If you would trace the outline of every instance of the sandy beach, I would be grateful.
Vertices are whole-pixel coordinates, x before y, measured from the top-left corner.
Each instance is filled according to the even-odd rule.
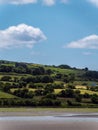
[[[13,113],[13,116],[0,116],[0,130],[98,130],[98,113],[88,113],[90,114],[86,113],[85,114],[79,113],[63,113],[63,115],[57,115],[53,116],[55,115],[45,116],[46,115],[42,116],[15,116],[16,113]]]
[[[40,121],[32,122],[33,121],[25,122],[27,121],[21,122],[16,121],[18,122],[15,121],[13,122],[8,121],[10,122],[4,121],[0,121],[0,130],[98,130],[98,123],[92,122],[61,122],[63,123],[59,122],[61,123],[55,121],[53,122],[47,122],[49,121],[45,122],[41,122]]]

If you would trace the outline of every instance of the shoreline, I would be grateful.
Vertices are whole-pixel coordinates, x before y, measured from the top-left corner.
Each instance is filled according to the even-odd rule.
[[[4,113],[0,113],[0,117],[50,117],[65,118],[98,118],[98,113],[84,113],[86,114],[82,113],[56,113],[58,114],[52,113],[45,114],[41,113],[43,114],[35,113],[37,114],[32,113],[28,113],[22,112],[21,113],[17,112],[11,112],[13,113],[9,112],[4,112],[6,113],[2,112]]]
[[[67,117],[71,117],[69,116],[73,117],[71,116],[78,117],[98,117],[98,109],[96,108],[92,109],[94,108],[81,108],[83,109],[79,108],[0,108],[0,117],[20,116],[29,116],[27,117],[34,116],[50,116],[65,117],[63,116]]]
[[[0,111],[0,130],[18,130],[16,129],[23,130],[44,130],[42,129],[49,130],[85,130],[98,130],[98,110],[96,109],[77,109],[79,108],[71,109],[65,108],[61,109],[53,108],[4,108],[3,110],[3,107]]]

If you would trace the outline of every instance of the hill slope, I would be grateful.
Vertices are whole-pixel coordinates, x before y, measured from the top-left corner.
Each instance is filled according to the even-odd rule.
[[[0,103],[2,107],[2,105],[9,106],[13,105],[16,106],[50,106],[69,107],[67,106],[92,107],[97,106],[98,100],[98,95],[97,97],[98,91],[98,72],[96,71],[92,71],[87,68],[81,69],[73,68],[67,65],[52,66],[29,63],[6,61],[1,60],[0,63]],[[16,99],[16,100],[13,99],[17,98]]]

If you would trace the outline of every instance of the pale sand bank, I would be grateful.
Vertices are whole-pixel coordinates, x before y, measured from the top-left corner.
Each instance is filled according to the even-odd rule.
[[[0,112],[0,130],[98,130],[98,113],[84,112],[71,112],[61,111],[43,110],[39,111],[41,110],[34,111],[36,110],[29,111],[29,108],[28,111],[21,112],[8,112],[6,111]]]
[[[36,116],[30,117],[32,116],[28,117],[14,117],[12,116],[8,117],[2,116],[4,117],[0,117],[0,130],[98,130],[98,117],[96,117],[97,114],[95,112],[95,117],[93,114],[90,114],[88,117],[88,114],[83,117],[83,115],[78,115],[78,113],[75,117],[75,115],[70,115],[73,113],[71,113],[68,118],[68,115],[60,116],[61,117],[55,116]],[[85,118],[86,117],[88,118]]]
[[[62,121],[64,122],[52,121],[46,121],[48,122],[44,121],[43,122],[41,121],[0,121],[0,130],[98,130],[98,123],[96,122],[84,122],[78,121],[80,122],[68,121],[66,122]]]

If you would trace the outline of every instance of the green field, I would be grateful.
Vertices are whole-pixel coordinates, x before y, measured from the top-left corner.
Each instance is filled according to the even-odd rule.
[[[40,113],[42,112],[46,113],[45,112],[49,113],[48,112],[54,113],[53,112],[61,113],[62,111],[63,113],[66,112],[64,113],[69,112],[74,112],[75,113],[80,112],[84,113],[88,112],[86,113],[93,112],[91,113],[96,112],[98,112],[98,109],[96,108],[24,108],[22,107],[18,108],[0,108],[0,112],[32,112],[36,114],[37,116],[40,111]]]
[[[0,98],[16,98],[16,96],[10,94],[0,91]]]

